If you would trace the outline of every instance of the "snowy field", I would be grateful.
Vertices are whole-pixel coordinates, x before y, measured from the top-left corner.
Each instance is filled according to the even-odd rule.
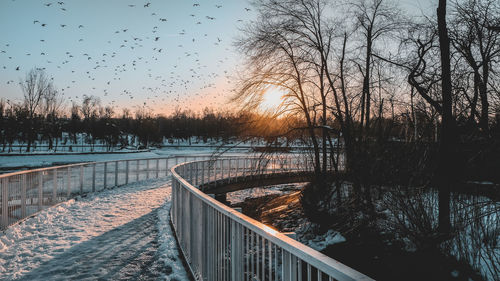
[[[50,155],[36,155],[0,156],[0,173],[11,172],[28,168],[33,168],[46,167],[50,166],[85,162],[104,161],[151,158],[164,157],[179,155],[208,154],[212,154],[218,152],[216,149],[208,147],[167,147],[146,152],[128,153],[87,154]],[[224,155],[243,155],[248,152],[248,149],[233,149],[226,152]]]
[[[0,275],[2,280],[116,280],[120,279],[141,280],[188,280],[178,250],[169,222],[169,215],[171,191],[169,179],[144,181],[96,193],[83,198],[79,197],[43,211],[19,224],[9,227],[0,237]]]

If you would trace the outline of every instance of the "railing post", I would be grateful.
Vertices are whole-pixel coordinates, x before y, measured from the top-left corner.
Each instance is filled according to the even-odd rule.
[[[202,164],[201,167],[202,165],[201,170],[202,170],[201,177],[201,184],[204,184],[205,182],[205,161],[202,161],[201,164]]]
[[[92,192],[95,192],[96,178],[96,165],[97,164],[93,163],[92,170]]]
[[[230,225],[230,243],[231,251],[230,255],[231,271],[231,280],[236,281],[237,279],[237,271],[236,256],[238,255],[236,247],[236,238],[237,240],[236,233],[236,222],[233,220],[231,220]]]
[[[222,159],[221,162],[221,176],[220,178],[221,180],[225,178],[224,162],[225,159]]]
[[[56,202],[57,194],[57,169],[53,169],[53,188],[52,203],[54,203]]]
[[[83,194],[83,172],[84,166],[82,165],[80,165],[79,181],[80,187],[80,194]]]
[[[207,163],[208,164],[207,167],[208,171],[207,172],[207,183],[211,181],[211,176],[212,172],[210,160],[208,160]]]
[[[9,179],[7,178],[0,178],[0,182],[2,195],[2,203],[1,201],[2,207],[2,213],[1,224],[2,228],[6,228],[8,225],[8,201],[9,193],[8,195],[9,185],[8,183]]]
[[[159,176],[159,159],[156,159],[156,178],[160,177]]]
[[[290,253],[283,249],[282,252],[282,276],[283,280],[291,280],[290,269],[291,271],[291,260]]]
[[[38,210],[39,212],[42,208],[43,198],[43,175],[44,171],[41,171],[38,173],[39,177],[38,175],[39,180],[38,185]]]
[[[66,199],[69,199],[71,192],[71,167],[68,167],[67,172],[67,194]]]
[[[114,174],[115,178],[114,176],[115,181],[114,186],[118,186],[118,165],[119,161],[116,161],[115,164],[115,176]]]
[[[149,179],[150,166],[149,159],[146,159],[146,179]]]
[[[240,166],[239,168],[240,160],[238,157],[236,160],[235,158],[236,162],[236,177],[240,176],[239,175],[239,170]]]
[[[193,163],[191,163],[187,165],[189,170],[189,183],[194,185],[193,180],[194,177],[193,172],[194,169],[192,168],[194,168],[193,165],[194,167]]]
[[[21,179],[21,216],[22,218],[26,217],[26,192],[27,178],[27,174],[22,174]]]
[[[139,172],[140,168],[139,167],[140,162],[138,159],[136,162],[136,181],[139,181]]]
[[[213,162],[213,167],[212,167],[214,175],[213,177],[214,183],[215,187],[216,186],[217,168],[217,162],[219,162],[215,159]]]
[[[129,162],[131,161],[127,160],[126,161],[126,165],[125,180],[125,184],[128,184],[129,178]]]
[[[199,172],[199,162],[194,162],[195,166],[194,164],[195,168],[194,166],[195,170],[195,185],[198,186]]]
[[[108,187],[107,186],[107,166],[108,162],[105,162],[104,165],[104,188]]]
[[[168,164],[169,162],[170,157],[168,158],[166,158],[165,161],[165,176],[168,176],[169,168]]]
[[[232,165],[231,161],[232,163],[231,159],[228,159],[228,181],[231,182],[231,173]]]
[[[213,166],[214,172],[214,187],[217,187],[217,163],[219,162],[218,160],[214,160],[214,168]]]

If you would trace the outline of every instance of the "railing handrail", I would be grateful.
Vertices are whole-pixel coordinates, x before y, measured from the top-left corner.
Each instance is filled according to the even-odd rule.
[[[240,213],[205,194],[186,178],[177,169],[196,165],[197,173],[200,163],[206,168],[213,167],[213,179],[218,180],[228,178],[236,173],[235,167],[231,166],[231,160],[239,168],[240,161],[249,162],[250,166],[245,168],[244,172],[253,176],[263,173],[261,165],[264,161],[264,169],[270,162],[273,168],[264,172],[291,171],[297,171],[296,166],[303,165],[306,169],[311,160],[306,157],[299,161],[293,162],[288,160],[295,157],[249,157],[228,156],[213,160],[213,154],[204,155],[171,155],[164,157],[158,157],[103,161],[95,161],[71,164],[14,172],[0,175],[0,192],[1,226],[6,227],[40,211],[45,207],[50,206],[80,194],[94,192],[108,187],[117,186],[146,178],[165,176],[171,171],[173,176],[172,187],[172,204],[176,206],[175,199],[176,194],[175,190],[176,182],[184,187],[197,199],[230,220],[232,226],[237,224],[236,228],[228,230],[228,224],[220,231],[229,231],[243,235],[243,231],[252,232],[256,239],[260,237],[276,250],[286,253],[290,259],[300,260],[315,268],[319,271],[334,277],[338,280],[372,280],[362,274],[274,230],[267,226]],[[208,170],[208,181],[210,181],[210,169],[203,171],[201,179],[202,185]],[[200,222],[200,218],[193,215],[191,225]],[[178,229],[172,217],[175,232],[179,239]],[[188,159],[209,159],[211,160],[193,161],[187,162]],[[184,158],[184,163],[178,164],[180,158]],[[199,185],[198,173],[196,179],[192,178]],[[216,174],[218,167],[220,163],[220,174]],[[283,163],[287,163],[287,167],[283,170]],[[239,242],[235,242],[237,246],[243,247]],[[207,162],[214,165],[203,165]],[[282,280],[288,280],[285,275]],[[176,163],[171,163],[174,158]],[[175,212],[173,206],[171,212]]]
[[[214,155],[210,154],[196,154],[195,156],[187,154],[180,154],[178,155],[172,155],[164,157],[137,158],[125,159],[110,160],[104,161],[95,161],[81,162],[69,164],[59,165],[54,166],[37,168],[12,172],[0,174],[0,179],[2,178],[20,175],[23,174],[34,173],[38,172],[71,167],[76,167],[97,164],[111,163],[118,162],[135,161],[140,160],[138,161],[151,160],[162,160],[178,158],[187,157],[210,157]],[[224,157],[230,157],[229,155]]]
[[[182,154],[156,157],[123,159],[119,160],[93,161],[47,167],[26,170],[0,174],[0,229],[5,228],[39,212],[43,209],[82,194],[98,191],[103,189],[133,182],[145,177],[149,178],[163,176],[168,174],[171,166],[175,165],[179,160],[169,165],[169,161],[175,159],[205,159],[213,156],[213,154],[200,154],[194,155]],[[118,169],[119,164],[123,170],[126,163],[126,172]],[[160,161],[166,161],[165,165],[159,166]],[[150,166],[150,162],[156,162],[157,165]]]
[[[198,163],[214,161],[214,160],[201,160],[182,163],[171,168],[172,177],[176,180],[193,195],[233,221],[238,223],[284,250],[292,254],[301,260],[318,269],[322,272],[338,280],[372,280],[371,278],[299,242],[275,230],[264,224],[249,217],[218,201],[202,191],[187,179],[182,177],[178,170],[184,167]],[[246,156],[245,158],[233,159],[238,161],[248,159]],[[224,161],[222,158],[215,161]]]

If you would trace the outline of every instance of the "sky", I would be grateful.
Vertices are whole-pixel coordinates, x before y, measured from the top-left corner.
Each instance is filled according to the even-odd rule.
[[[124,106],[130,109],[143,106],[155,113],[169,114],[177,108],[199,111],[206,107],[217,109],[233,107],[227,103],[234,85],[231,78],[235,77],[243,60],[232,45],[241,27],[247,22],[255,18],[254,10],[246,0],[147,0],[143,1],[131,0],[0,0],[0,98],[21,102],[23,96],[19,82],[31,68],[43,68],[61,94],[65,97],[68,106],[72,101],[80,105],[85,94],[100,97],[102,105],[113,105],[118,114]],[[398,1],[411,13],[418,13],[432,5],[432,0]]]
[[[231,89],[228,78],[235,74],[238,57],[232,46],[233,39],[244,22],[253,17],[253,12],[246,1],[178,1],[88,0],[84,1],[70,0],[53,1],[25,0],[1,0],[0,8],[0,97],[11,100],[22,101],[22,92],[18,83],[32,67],[44,68],[58,89],[70,101],[81,103],[83,95],[92,95],[100,97],[102,103],[132,109],[137,106],[146,106],[157,112],[170,112],[177,107],[199,110],[205,107],[220,107],[224,105]]]

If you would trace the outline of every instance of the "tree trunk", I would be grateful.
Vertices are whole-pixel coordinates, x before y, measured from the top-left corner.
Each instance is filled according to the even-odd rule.
[[[365,99],[365,127],[368,131],[369,128],[370,122],[370,106],[371,102],[370,87],[370,70],[372,47],[372,40],[371,31],[368,31],[367,39],[367,43],[365,67],[365,73],[363,83],[363,96]]]
[[[479,125],[485,135],[488,134],[489,128],[489,104],[487,94],[487,85],[489,73],[489,68],[487,63],[483,62],[483,78],[479,85],[479,91],[481,102],[481,112]]]
[[[439,4],[437,9],[438,31],[441,61],[442,81],[442,116],[441,133],[438,169],[437,171],[439,195],[439,231],[442,233],[449,233],[451,229],[450,216],[450,197],[451,187],[454,183],[455,161],[453,161],[454,153],[456,145],[456,137],[455,124],[452,113],[452,88],[451,79],[450,56],[450,43],[446,23],[446,0],[439,0]]]

